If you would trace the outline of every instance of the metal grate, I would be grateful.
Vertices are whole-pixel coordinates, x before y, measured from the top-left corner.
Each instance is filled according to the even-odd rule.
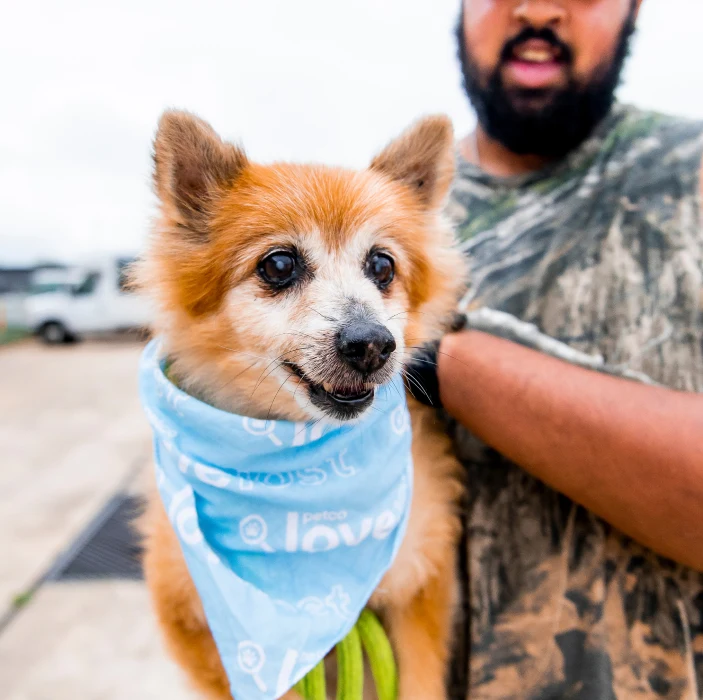
[[[136,497],[120,493],[112,499],[79,538],[49,577],[56,581],[63,581],[112,578],[139,580],[143,578],[141,563],[141,547],[139,543],[139,536],[133,524],[135,518],[141,511],[143,504],[142,500]]]

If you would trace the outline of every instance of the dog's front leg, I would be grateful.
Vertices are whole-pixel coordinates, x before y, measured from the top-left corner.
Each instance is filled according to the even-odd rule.
[[[428,580],[427,584],[407,605],[399,606],[389,605],[386,609],[385,619],[397,661],[399,677],[399,700],[446,700],[446,678],[448,669],[454,613],[457,597],[457,586],[453,559],[446,567]]]

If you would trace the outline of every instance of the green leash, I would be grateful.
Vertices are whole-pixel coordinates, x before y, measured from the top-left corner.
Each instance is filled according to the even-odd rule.
[[[379,700],[397,700],[398,679],[395,661],[391,645],[379,620],[371,610],[365,609],[350,632],[336,647],[338,672],[336,700],[362,700],[364,679],[362,648],[368,660]],[[324,670],[324,661],[322,661],[295,685],[295,689],[304,700],[327,700]]]

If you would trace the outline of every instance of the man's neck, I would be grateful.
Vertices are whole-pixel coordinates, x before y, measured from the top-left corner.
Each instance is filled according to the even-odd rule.
[[[509,150],[499,142],[491,138],[479,124],[475,132],[468,135],[460,142],[459,146],[461,154],[467,161],[479,167],[488,174],[500,177],[506,177],[524,174],[540,170],[551,162],[550,158],[534,155],[517,154]]]

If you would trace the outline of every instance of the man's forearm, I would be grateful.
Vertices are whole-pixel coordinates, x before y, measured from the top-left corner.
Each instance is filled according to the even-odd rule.
[[[472,330],[446,336],[440,348],[438,368],[442,401],[449,412],[481,439],[552,487],[579,502],[643,544],[684,564],[703,570],[703,396],[647,386],[578,368],[498,338]]]

